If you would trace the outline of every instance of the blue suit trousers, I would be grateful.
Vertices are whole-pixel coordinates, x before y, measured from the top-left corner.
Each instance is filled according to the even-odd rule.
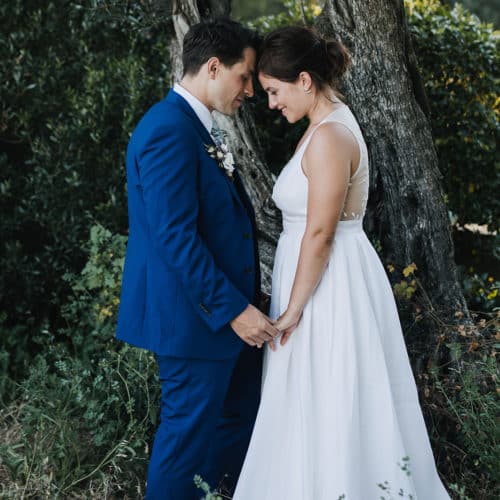
[[[242,466],[251,435],[259,403],[261,386],[262,351],[245,345],[238,356],[224,360],[184,359],[167,356],[157,356],[161,385],[161,420],[155,436],[148,472],[146,495],[146,500],[199,500],[204,494],[194,486],[193,478],[197,473],[214,489],[222,482],[231,490],[235,485]]]

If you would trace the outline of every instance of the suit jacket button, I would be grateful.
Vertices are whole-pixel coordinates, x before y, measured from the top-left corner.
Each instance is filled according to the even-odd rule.
[[[253,239],[252,238],[252,234],[249,232],[245,232],[244,235],[244,239],[249,240]]]
[[[254,269],[250,266],[247,266],[245,269],[246,273],[248,274],[252,274],[253,270]]]

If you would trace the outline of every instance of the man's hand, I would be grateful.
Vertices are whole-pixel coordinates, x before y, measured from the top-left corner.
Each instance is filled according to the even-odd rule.
[[[280,333],[274,326],[269,318],[262,313],[254,306],[249,304],[243,312],[230,322],[230,326],[240,338],[250,346],[256,346],[260,349],[265,342],[271,341]]]

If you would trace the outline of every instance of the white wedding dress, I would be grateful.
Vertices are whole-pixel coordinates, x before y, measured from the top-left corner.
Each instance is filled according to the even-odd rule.
[[[441,500],[450,499],[437,473],[422,414],[391,287],[379,258],[364,232],[362,225],[368,194],[368,154],[359,126],[348,107],[343,105],[323,120],[342,123],[355,136],[360,149],[360,164],[351,179],[341,219],[338,224],[328,265],[317,288],[304,309],[302,318],[286,345],[273,352],[266,346],[261,402],[249,448],[233,499],[238,500],[375,500],[382,498],[412,498],[416,500]],[[301,160],[314,129],[282,171],[274,187],[273,198],[283,215],[283,231],[279,239],[273,271],[271,317],[275,319],[287,309],[305,227],[308,183],[301,167]]]

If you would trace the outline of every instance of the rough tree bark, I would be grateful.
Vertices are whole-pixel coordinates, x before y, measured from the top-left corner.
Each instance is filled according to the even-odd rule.
[[[422,82],[416,67],[416,59],[409,35],[403,0],[327,0],[315,27],[325,36],[339,39],[348,46],[353,56],[354,64],[344,82],[343,91],[362,128],[370,153],[371,176],[370,209],[366,222],[369,230],[378,234],[386,256],[398,266],[405,266],[414,261],[417,266],[419,276],[435,308],[449,320],[457,310],[468,311],[458,282],[449,222],[440,183],[437,155],[433,144],[428,116],[428,107]]]
[[[344,83],[344,93],[363,130],[370,152],[371,174],[370,208],[366,221],[369,232],[378,234],[386,256],[396,265],[402,267],[412,262],[417,264],[419,276],[435,308],[448,319],[453,318],[454,310],[468,311],[457,279],[449,223],[441,189],[437,158],[432,139],[425,94],[416,66],[416,58],[411,44],[402,0],[328,0],[316,25],[322,35],[341,39],[353,53],[354,65]],[[256,124],[248,110],[244,108],[234,119],[219,115],[215,118],[219,126],[228,132],[230,145],[236,153],[238,164],[256,208],[264,285],[268,294],[275,245],[281,224],[279,215],[270,199],[273,178],[263,162],[263,156],[254,132]],[[230,0],[217,1],[173,0],[173,22],[176,34],[171,46],[173,78],[179,79],[181,41],[189,26],[210,14],[229,14]]]
[[[281,226],[281,218],[270,197],[272,190],[273,182],[270,171],[263,162],[263,155],[255,132],[255,122],[247,107],[243,107],[234,118],[228,117],[216,112],[215,119],[218,127],[227,132],[229,145],[237,160],[238,169],[245,181],[245,185],[254,205],[259,233],[259,245],[263,290],[270,295],[271,276],[274,252]],[[182,65],[181,60],[181,50],[183,37],[191,25],[199,21],[201,17],[229,14],[230,8],[230,0],[223,0],[219,1],[174,0],[172,7],[172,18],[176,36],[172,40],[170,53],[171,57],[172,77],[173,81],[178,81],[181,76]]]

